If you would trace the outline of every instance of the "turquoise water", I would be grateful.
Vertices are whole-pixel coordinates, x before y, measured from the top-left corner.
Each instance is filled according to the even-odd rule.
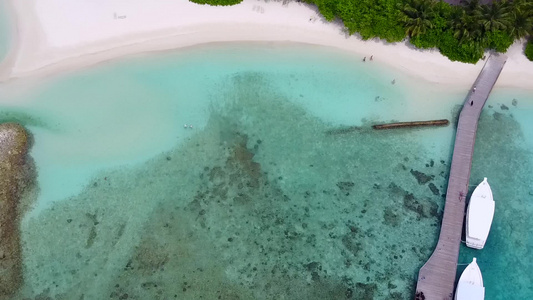
[[[425,83],[374,62],[365,63],[340,51],[317,47],[279,44],[226,44],[192,48],[183,51],[130,58],[34,83],[18,82],[0,86],[0,119],[25,123],[35,136],[32,154],[38,167],[39,194],[33,210],[23,221],[24,285],[19,296],[83,299],[407,299],[412,297],[418,270],[432,252],[438,235],[453,141],[453,126],[421,130],[372,131],[369,126],[375,122],[446,118],[452,120],[466,92]],[[476,255],[485,278],[488,299],[507,299],[511,291],[519,300],[532,297],[530,266],[532,196],[531,159],[533,94],[496,88],[480,123],[471,182],[488,176],[498,205],[491,235],[483,252],[462,249],[460,261],[468,262]],[[518,260],[522,267],[508,274],[507,267]],[[504,273],[517,281],[497,281]]]
[[[3,60],[9,49],[10,43],[10,31],[9,22],[6,5],[8,5],[2,1],[0,4],[0,62]]]
[[[533,246],[532,222],[533,208],[533,180],[531,163],[533,144],[533,126],[531,117],[533,113],[533,94],[503,89],[496,89],[481,117],[478,129],[471,179],[471,184],[476,184],[487,177],[492,187],[496,205],[494,220],[487,243],[481,252],[462,246],[459,262],[471,262],[471,257],[476,256],[483,274],[486,291],[486,299],[529,299],[533,298],[532,273],[533,264],[531,250]],[[518,272],[507,272],[512,267]],[[471,193],[475,186],[470,186]]]

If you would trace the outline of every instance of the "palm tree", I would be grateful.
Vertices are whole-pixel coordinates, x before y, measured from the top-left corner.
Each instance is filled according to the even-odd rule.
[[[522,11],[518,11],[513,13],[513,24],[508,31],[513,39],[520,39],[525,37],[529,35],[533,35],[533,18],[526,13]]]
[[[478,0],[462,0],[462,3],[464,7],[468,14],[472,15],[479,14],[481,8],[480,1]]]
[[[511,22],[512,26],[510,26],[508,31],[511,36],[515,39],[520,39],[525,37],[529,35],[533,35],[533,0],[514,0],[511,5]]]
[[[480,41],[482,37],[482,32],[480,24],[480,15],[477,10],[471,9],[464,9],[458,6],[454,8],[452,15],[451,24],[450,24],[454,31],[454,37],[458,39],[462,42],[470,40],[473,41]]]
[[[429,28],[433,28],[433,24],[432,22],[435,16],[434,9],[435,2],[432,0],[409,0],[401,9],[403,15],[401,19],[406,29],[406,33],[411,37],[414,37],[425,33]]]
[[[481,19],[480,21],[483,27],[486,32],[490,32],[498,30],[505,30],[511,26],[510,4],[505,0],[492,2],[492,5],[485,5],[481,6],[480,15],[481,13]]]

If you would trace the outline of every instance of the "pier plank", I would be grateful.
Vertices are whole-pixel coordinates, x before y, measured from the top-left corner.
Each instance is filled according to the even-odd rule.
[[[456,273],[465,209],[464,196],[467,194],[476,134],[479,117],[487,99],[502,70],[507,58],[504,54],[491,55],[488,59],[464,102],[458,121],[445,205],[441,229],[437,246],[429,259],[419,271],[415,299],[436,300],[453,300]]]

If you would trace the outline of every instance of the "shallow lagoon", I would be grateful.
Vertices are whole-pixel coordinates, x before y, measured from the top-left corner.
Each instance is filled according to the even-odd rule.
[[[423,82],[381,65],[378,58],[366,63],[337,50],[299,45],[271,44],[226,44],[192,48],[173,53],[143,55],[52,78],[25,88],[23,83],[0,86],[0,119],[25,122],[36,137],[32,154],[39,169],[40,194],[34,209],[23,221],[25,283],[23,297],[47,296],[77,299],[151,299],[408,299],[413,293],[417,271],[430,255],[438,236],[453,140],[453,126],[421,130],[373,131],[368,126],[378,121],[448,118],[452,120],[466,92]],[[532,239],[529,229],[532,224],[531,135],[533,94],[496,88],[481,118],[472,173],[472,185],[488,176],[497,202],[496,220],[484,251],[462,249],[460,262],[468,262],[476,255],[487,285],[487,299],[506,299],[511,291],[518,298],[527,299],[533,295],[530,272]],[[525,268],[512,271],[516,282],[498,280],[514,261]]]

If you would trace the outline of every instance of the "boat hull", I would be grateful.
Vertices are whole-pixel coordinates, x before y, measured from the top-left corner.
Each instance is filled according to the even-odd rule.
[[[457,300],[484,300],[484,294],[485,290],[483,284],[483,280],[481,272],[477,263],[476,258],[473,258],[473,260],[465,269],[461,275],[457,287],[454,299]]]
[[[471,196],[467,211],[466,226],[466,243],[468,247],[476,249],[483,249],[489,234],[494,214],[495,206],[491,189],[485,177],[483,181],[478,185]]]

